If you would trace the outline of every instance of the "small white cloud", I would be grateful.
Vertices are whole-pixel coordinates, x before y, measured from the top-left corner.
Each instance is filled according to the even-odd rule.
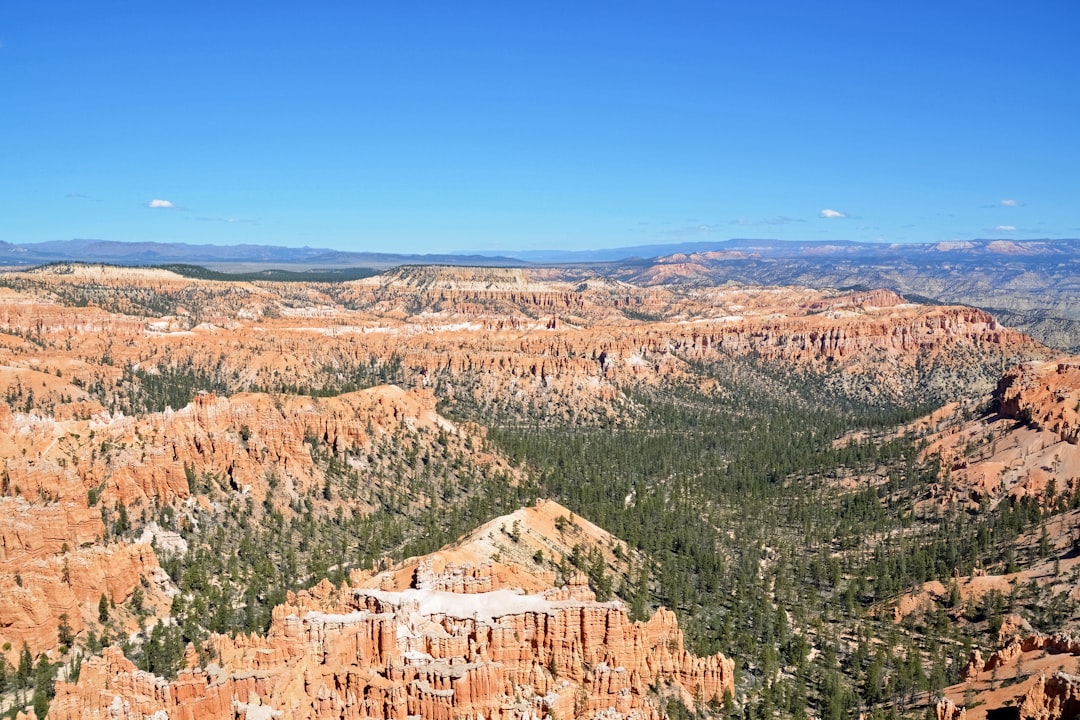
[[[998,205],[1002,207],[1021,207],[1025,205],[1025,203],[1021,201],[1014,199],[1003,199],[999,201]]]
[[[147,205],[148,208],[157,209],[176,209],[176,206],[171,201],[162,199],[152,199]]]
[[[995,231],[1006,232],[1012,232],[1017,230],[1016,226],[1008,225],[1000,225],[995,227]]]
[[[832,209],[827,208],[821,210],[819,214],[820,218],[833,219],[841,219],[849,217],[845,213]]]

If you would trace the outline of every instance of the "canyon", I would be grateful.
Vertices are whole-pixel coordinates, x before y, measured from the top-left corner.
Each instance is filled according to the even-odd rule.
[[[950,403],[891,437],[924,439],[917,462],[944,470],[925,496],[912,498],[914,513],[989,512],[1027,496],[1049,508],[1077,490],[1080,366],[976,308],[915,303],[889,290],[839,290],[684,282],[692,267],[672,265],[673,278],[637,282],[580,268],[401,267],[380,275],[335,283],[205,280],[157,269],[59,265],[0,275],[0,640],[9,669],[28,656],[69,664],[82,652],[78,676],[57,680],[50,718],[145,717],[660,718],[682,709],[701,714],[737,712],[775,683],[791,682],[804,671],[716,651],[714,600],[658,602],[680,569],[648,552],[642,538],[616,539],[547,494],[562,473],[520,455],[511,441],[544,432],[597,433],[597,439],[670,436],[674,448],[716,423],[689,415],[670,431],[656,425],[658,401],[669,412],[709,412],[772,445],[766,408],[795,399],[798,413],[833,412],[847,424],[872,411],[907,417]],[[726,506],[684,479],[741,467],[733,446],[702,472],[666,469],[604,500],[608,507],[682,506],[731,546],[696,556],[715,573],[759,553],[760,580],[779,556],[764,539],[747,551]],[[147,672],[152,632],[189,640],[175,674]],[[1034,581],[1062,593],[1073,562],[1065,557],[1058,582],[1042,582],[1038,563],[1019,571],[1000,588]],[[797,617],[784,650],[799,659],[792,636],[824,649],[828,634]],[[998,574],[960,576],[961,593],[978,603]],[[897,468],[857,469],[840,472],[860,492]],[[762,475],[778,488],[803,479],[760,458]],[[1072,521],[1063,515],[1049,541],[1064,555]],[[899,621],[931,595],[896,602]],[[783,613],[780,590],[767,590],[768,612]],[[1046,681],[1039,697],[1064,697],[1060,681]],[[684,537],[670,541],[672,555],[687,551]],[[850,435],[874,445],[878,429]],[[964,690],[946,692],[961,711]],[[615,491],[600,475],[596,493]]]

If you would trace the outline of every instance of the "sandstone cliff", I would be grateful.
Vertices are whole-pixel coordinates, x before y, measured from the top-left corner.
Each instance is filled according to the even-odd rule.
[[[135,417],[101,415],[89,420],[56,420],[0,408],[3,491],[17,496],[0,498],[0,644],[10,643],[9,657],[15,659],[25,641],[33,654],[56,649],[62,615],[75,635],[88,629],[100,634],[97,605],[103,592],[114,604],[124,604],[141,585],[148,615],[167,617],[174,591],[149,543],[162,533],[149,533],[139,544],[115,537],[116,508],[124,507],[137,531],[162,508],[171,505],[184,523],[194,502],[212,510],[224,499],[248,499],[262,513],[265,501],[284,513],[301,498],[322,497],[327,459],[332,457],[355,478],[355,497],[335,499],[356,512],[369,512],[371,497],[392,476],[398,484],[425,470],[418,458],[415,469],[404,465],[401,458],[441,447],[450,459],[467,455],[475,472],[502,471],[511,482],[516,473],[502,459],[481,449],[482,442],[436,414],[430,391],[379,387],[331,398],[277,397],[250,392],[225,399],[202,393],[183,409]],[[135,618],[123,611],[114,617],[119,629],[135,630]]]
[[[999,412],[1002,417],[1029,423],[1036,428],[1056,434],[1061,441],[1076,445],[1080,440],[1080,357],[1058,361],[1029,363],[1010,370],[998,384],[995,395]]]
[[[469,435],[434,412],[434,396],[421,389],[407,391],[389,385],[328,398],[242,393],[229,398],[198,394],[187,407],[135,417],[100,415],[90,420],[58,421],[17,413],[0,404],[0,419],[10,427],[10,436],[0,444],[5,450],[4,471],[7,485],[29,499],[57,499],[83,506],[91,489],[109,506],[119,503],[128,507],[159,507],[189,498],[193,476],[226,492],[248,493],[261,500],[266,494],[270,475],[289,481],[294,497],[307,495],[323,479],[312,454],[367,457],[372,449],[392,441],[394,454],[403,453],[422,443],[420,436],[443,437],[447,443],[461,451]],[[499,463],[498,458],[475,451],[477,463]]]
[[[984,660],[980,652],[974,651],[963,676],[963,683],[945,689],[945,697],[936,705],[937,717],[952,720],[978,720],[1009,715],[1027,720],[1060,720],[1077,717],[1080,712],[1080,679],[1064,670],[1074,668],[1080,653],[1080,638],[1070,633],[1046,633],[1011,634],[1001,646]],[[969,705],[965,708],[957,704],[962,700]]]
[[[73,503],[29,504],[23,498],[0,498],[0,645],[9,643],[8,660],[15,662],[24,642],[34,656],[57,647],[59,626],[63,615],[72,633],[78,633],[87,628],[98,628],[98,603],[103,594],[114,604],[123,604],[138,587],[142,587],[145,608],[150,616],[167,617],[173,590],[149,544],[123,542],[101,545],[103,528],[99,512]],[[130,631],[136,627],[134,619],[124,614],[116,620]]]

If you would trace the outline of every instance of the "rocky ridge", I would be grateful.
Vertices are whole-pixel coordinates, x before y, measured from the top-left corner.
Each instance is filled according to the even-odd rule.
[[[987,309],[1008,325],[1037,337],[1041,341],[1070,353],[1080,351],[1080,286],[1075,261],[1078,245],[1075,240],[1055,241],[1040,240],[1020,241],[981,240],[972,242],[924,244],[846,244],[731,241],[725,250],[682,253],[655,258],[651,263],[620,267],[614,272],[621,280],[647,286],[658,284],[716,285],[726,282],[750,282],[782,285],[803,284],[813,287],[840,287],[856,285],[889,288],[901,293],[926,297],[948,304],[960,303]]]
[[[687,703],[718,701],[734,691],[733,662],[719,655],[699,659],[686,651],[674,614],[662,609],[646,622],[630,622],[620,601],[599,603],[585,585],[575,584],[533,593],[505,588],[506,572],[489,563],[474,567],[445,562],[437,573],[432,562],[413,560],[412,588],[386,589],[405,567],[381,574],[355,574],[351,585],[337,588],[325,581],[311,590],[290,595],[287,603],[275,609],[267,636],[214,637],[210,642],[216,662],[204,668],[191,667],[172,683],[137,670],[114,649],[86,661],[78,684],[60,683],[48,717],[58,720],[107,716],[141,718],[163,712],[172,718],[343,717],[433,718],[602,717],[660,718],[661,712],[651,688],[666,688]],[[464,575],[480,582],[464,592],[452,592]],[[533,568],[519,567],[513,577],[535,577]],[[453,553],[475,544],[475,540],[460,543]],[[514,517],[498,521],[512,526]]]
[[[366,469],[368,452],[392,441],[402,451],[428,437],[462,449],[469,434],[435,412],[435,400],[429,391],[383,386],[328,398],[242,393],[226,398],[207,393],[196,395],[187,407],[133,418],[102,413],[90,419],[59,421],[11,411],[0,403],[0,419],[10,434],[0,444],[6,450],[4,464],[5,482],[26,498],[84,504],[90,490],[109,506],[119,503],[127,507],[159,507],[188,500],[192,493],[192,478],[207,478],[222,489],[262,500],[268,489],[268,473],[290,484],[290,497],[304,496],[320,479],[311,451],[361,458],[357,469]],[[497,458],[477,452],[477,462],[499,463]]]
[[[149,604],[159,616],[167,608],[170,588],[161,578],[153,546],[129,540],[165,509],[177,512],[179,526],[215,515],[361,517],[379,504],[406,513],[444,501],[459,486],[452,472],[440,488],[426,482],[437,465],[498,474],[511,487],[518,471],[486,448],[480,428],[450,422],[435,410],[436,397],[451,404],[497,400],[468,414],[498,423],[529,422],[633,423],[632,393],[678,382],[716,387],[707,368],[727,358],[791,369],[842,394],[904,404],[986,385],[1007,361],[1045,357],[1048,351],[978,310],[918,305],[888,291],[820,291],[803,288],[720,287],[650,288],[593,276],[515,270],[415,269],[341,285],[188,281],[165,272],[80,268],[70,273],[46,269],[18,276],[0,295],[0,452],[4,460],[4,495],[21,496],[47,529],[61,510],[69,519],[38,541],[13,528],[9,564],[0,570],[0,587],[31,599],[6,606],[3,617],[15,653],[24,638],[35,652],[54,650],[61,613],[78,630],[95,630],[96,598],[77,588],[95,583],[121,605],[138,586],[159,588]],[[562,569],[578,542],[599,554],[604,573],[629,577],[632,553],[612,539],[595,539],[575,517],[563,528],[517,531],[512,519],[507,527],[485,526],[486,555],[453,547],[389,578],[352,578],[351,589],[405,594],[415,583],[432,592],[493,593],[517,587],[534,596],[559,583],[582,584]],[[385,613],[367,608],[353,593],[313,612],[399,614],[413,599],[399,596]],[[111,550],[84,582],[73,567],[106,539]],[[118,543],[119,508],[128,509],[136,528]],[[594,602],[579,594],[544,597],[549,602]],[[125,572],[126,586],[106,576],[114,565]],[[129,614],[116,624],[128,631],[137,629]],[[38,586],[53,599],[31,594]]]

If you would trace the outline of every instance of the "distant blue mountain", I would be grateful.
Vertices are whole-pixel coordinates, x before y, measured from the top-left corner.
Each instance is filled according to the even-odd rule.
[[[227,264],[298,265],[317,267],[390,267],[405,264],[469,264],[498,266],[522,264],[520,260],[499,256],[432,254],[401,254],[342,251],[322,248],[273,246],[244,244],[226,246],[205,244],[138,242],[74,239],[25,244],[0,243],[0,264],[33,265],[60,261],[104,263],[126,265],[151,265],[177,263],[221,265]]]
[[[125,265],[148,265],[183,263],[217,266],[235,265],[384,268],[410,264],[439,264],[503,266],[571,264],[645,264],[664,256],[722,251],[735,252],[763,259],[808,258],[857,261],[896,260],[936,262],[941,259],[1010,258],[1028,263],[1080,257],[1080,239],[979,240],[938,243],[889,244],[846,241],[785,241],[766,239],[737,239],[644,245],[588,250],[537,250],[435,254],[356,252],[319,248],[243,244],[235,245],[109,241],[105,240],[75,239],[25,244],[0,243],[0,265],[33,265],[62,261],[95,262]]]

